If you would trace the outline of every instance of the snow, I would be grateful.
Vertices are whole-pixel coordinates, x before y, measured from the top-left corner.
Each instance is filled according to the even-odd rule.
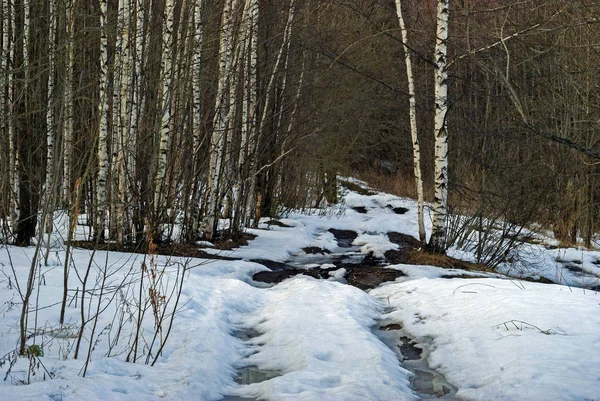
[[[382,310],[384,305],[357,288],[329,281],[320,281],[306,277],[296,277],[265,291],[264,306],[258,313],[250,314],[245,320],[246,326],[254,328],[263,334],[251,340],[250,354],[244,364],[260,366],[265,369],[279,371],[282,375],[265,382],[251,384],[237,389],[236,394],[247,397],[293,400],[364,400],[368,399],[387,400],[409,400],[414,399],[409,388],[408,372],[400,367],[392,350],[384,345],[371,330]]]
[[[430,350],[430,365],[444,374],[448,381],[458,387],[457,397],[476,400],[559,400],[596,399],[600,393],[600,339],[600,295],[594,292],[572,291],[563,286],[520,282],[518,286],[508,280],[488,279],[452,279],[446,280],[423,278],[382,286],[369,294],[386,301],[394,310],[384,317],[389,320],[401,321],[406,331],[417,340],[426,341]]]
[[[346,269],[331,270],[327,281],[298,275],[273,286],[252,281],[253,274],[269,269],[251,260],[302,261],[332,269],[325,255],[306,255],[301,248],[314,247],[343,253],[329,228],[356,231],[352,257],[368,254],[378,257],[397,246],[385,235],[392,230],[417,237],[416,202],[380,192],[371,196],[345,191],[343,202],[327,211],[291,212],[279,221],[291,227],[262,224],[249,232],[258,236],[247,245],[227,252],[210,247],[204,251],[234,258],[239,260],[205,260],[74,249],[65,326],[58,326],[65,254],[62,243],[68,223],[64,214],[57,213],[47,266],[42,262],[31,306],[29,329],[37,322],[38,331],[27,342],[43,345],[42,363],[55,377],[44,381],[41,367],[26,385],[29,360],[20,357],[0,386],[0,399],[23,400],[218,400],[227,395],[266,400],[411,400],[425,397],[414,392],[409,380],[414,376],[399,360],[395,352],[376,335],[378,325],[396,323],[426,351],[427,364],[457,389],[454,398],[470,400],[600,400],[600,294],[589,289],[598,284],[600,252],[580,249],[548,249],[553,239],[540,237],[541,244],[526,244],[520,262],[501,265],[497,271],[515,276],[545,277],[564,285],[540,284],[511,279],[502,274],[475,272],[429,266],[389,265],[407,275],[366,292],[345,284]],[[160,294],[170,294],[184,266],[187,270],[169,339],[155,366],[145,365],[148,345],[156,328],[150,307],[142,321],[143,344],[137,363],[125,362],[137,321],[136,302],[143,262],[165,272]],[[17,347],[21,302],[12,268],[23,289],[35,248],[1,247],[0,252],[0,358]],[[82,279],[89,265],[90,269],[84,311],[88,317],[96,310],[102,275],[106,275],[107,288],[92,345],[92,357],[85,377],[81,377],[93,325],[87,323],[82,342],[83,357],[73,360],[74,347],[80,324]],[[270,380],[242,385],[235,382],[239,369],[251,366],[274,373]],[[452,248],[451,253],[467,260],[474,255]],[[84,238],[88,229],[79,225],[75,238]],[[3,377],[10,368],[6,357],[0,371]],[[393,213],[396,206],[409,209],[405,214]],[[368,213],[359,213],[351,207],[365,207]],[[168,305],[168,315],[175,307],[172,300]]]
[[[383,234],[372,235],[370,234],[361,234],[353,241],[352,245],[361,246],[360,251],[365,254],[373,256],[379,258],[383,258],[386,251],[399,248],[399,246],[391,242],[390,241],[387,235]]]

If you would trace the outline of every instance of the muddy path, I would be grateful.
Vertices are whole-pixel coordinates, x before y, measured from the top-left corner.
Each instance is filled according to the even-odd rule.
[[[366,291],[382,284],[404,276],[402,271],[387,267],[390,262],[384,259],[379,259],[360,253],[360,247],[352,245],[358,234],[352,231],[330,229],[337,242],[337,248],[327,249],[315,247],[307,247],[283,263],[266,260],[252,260],[269,268],[270,270],[257,273],[253,276],[254,281],[275,285],[298,274],[308,275],[317,279],[332,280],[351,285]],[[412,373],[410,381],[414,393],[422,400],[456,400],[456,388],[449,384],[441,373],[429,367],[427,360],[429,353],[427,339],[412,339],[402,328],[401,323],[382,320],[373,329],[373,333],[397,355],[399,365]],[[237,372],[236,382],[241,385],[245,385],[262,382],[281,375],[281,372],[266,370],[254,365],[240,367]],[[407,236],[392,234],[390,238],[402,244],[397,252],[392,255],[397,258],[401,254],[413,251],[418,245],[417,240],[411,241]],[[248,342],[259,334],[251,328],[235,334],[238,339]],[[237,401],[249,400],[242,398],[230,397],[223,400]]]

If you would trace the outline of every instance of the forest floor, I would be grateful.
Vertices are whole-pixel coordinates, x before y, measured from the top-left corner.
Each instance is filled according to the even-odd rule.
[[[555,248],[553,239],[539,234],[537,244],[526,244],[520,263],[502,264],[495,272],[474,263],[473,254],[452,248],[449,257],[426,254],[416,239],[416,202],[372,190],[345,190],[340,204],[327,211],[296,212],[275,221],[267,221],[248,233],[257,236],[245,245],[226,250],[198,243],[198,255],[168,256],[76,248],[73,252],[73,267],[65,325],[58,325],[65,255],[59,229],[52,240],[48,263],[42,265],[30,319],[29,344],[39,344],[45,356],[33,359],[11,357],[17,343],[21,300],[14,276],[23,288],[35,248],[3,247],[0,252],[0,370],[5,380],[0,385],[0,399],[23,400],[311,400],[320,401],[454,399],[475,400],[600,400],[600,336],[599,251]],[[147,313],[137,364],[125,362],[135,330],[135,294],[140,289],[134,273],[149,261],[165,271],[165,288],[176,281],[179,265],[187,268],[180,301],[168,341],[154,367],[146,364],[154,324],[151,311]],[[81,377],[85,357],[73,360],[73,349],[82,314],[97,309],[98,293],[91,290],[83,309],[77,303],[85,266],[93,266],[89,288],[98,288],[103,276],[112,296],[100,299],[102,310],[93,336],[89,326],[84,332],[82,348],[92,356],[85,377]],[[83,240],[85,227],[79,227],[78,237]]]

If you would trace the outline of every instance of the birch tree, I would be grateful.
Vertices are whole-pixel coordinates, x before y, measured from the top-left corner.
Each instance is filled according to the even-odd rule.
[[[173,98],[175,94],[171,92],[173,88],[174,72],[173,68],[175,55],[174,46],[174,36],[178,35],[175,31],[174,20],[174,5],[173,0],[166,0],[165,11],[166,30],[163,35],[164,39],[163,48],[164,52],[163,59],[163,75],[162,79],[163,83],[162,94],[162,113],[160,125],[159,145],[154,188],[154,208],[157,218],[161,214],[162,206],[162,195],[165,185],[165,179],[167,160],[167,153],[171,128],[172,110],[171,106]]]
[[[448,100],[448,69],[447,50],[449,11],[449,0],[438,0],[437,9],[437,22],[436,43],[434,52],[435,72],[434,94],[435,100],[434,132],[435,138],[435,167],[434,171],[435,183],[435,193],[433,209],[433,221],[431,238],[429,244],[430,248],[437,252],[444,252],[446,244],[446,226],[448,191],[448,141],[447,122]]]
[[[417,111],[415,91],[415,87],[410,50],[408,47],[408,34],[402,12],[401,0],[395,0],[396,10],[402,37],[402,45],[404,53],[408,86],[409,106],[409,115],[411,135],[413,150],[413,168],[416,188],[417,190],[418,214],[417,220],[418,224],[419,237],[420,241],[424,243],[426,239],[423,214],[424,204],[423,182],[421,168],[421,155],[418,135],[417,118]]]
[[[229,109],[230,104],[229,91],[230,78],[232,74],[234,50],[233,45],[233,11],[237,9],[238,0],[226,0],[223,7],[221,27],[221,35],[219,49],[219,72],[215,111],[215,116],[209,151],[210,157],[208,184],[208,195],[206,209],[205,238],[212,240],[218,220],[220,199],[219,192],[222,183],[220,179],[225,148],[225,139],[230,118]]]
[[[107,199],[107,185],[109,166],[109,150],[108,146],[109,138],[109,123],[110,103],[107,99],[113,95],[109,91],[110,84],[108,81],[109,57],[108,50],[108,9],[107,0],[100,0],[100,27],[101,31],[100,50],[100,63],[101,67],[100,74],[100,101],[98,107],[100,124],[98,134],[98,168],[97,191],[97,205],[95,234],[96,238],[104,239],[104,235],[106,221]],[[112,56],[110,60],[115,60]]]

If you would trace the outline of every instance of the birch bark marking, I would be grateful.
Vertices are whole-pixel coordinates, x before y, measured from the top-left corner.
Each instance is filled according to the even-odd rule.
[[[247,117],[249,120],[247,136],[245,148],[247,149],[247,160],[249,176],[249,183],[245,198],[245,224],[248,225],[253,212],[254,195],[256,184],[257,160],[258,126],[257,112],[258,90],[258,75],[257,71],[258,49],[258,32],[259,4],[258,0],[251,0],[250,27],[251,28],[248,81],[249,91],[247,107]]]
[[[193,107],[192,133],[193,155],[193,168],[192,166],[193,187],[190,211],[190,215],[192,231],[194,236],[198,233],[200,223],[197,211],[199,205],[200,191],[198,179],[195,179],[197,170],[201,164],[200,157],[200,148],[203,142],[201,140],[202,118],[201,107],[202,109],[202,90],[201,86],[202,66],[202,55],[204,39],[204,27],[202,21],[202,10],[203,0],[195,0],[193,5],[192,32],[195,38],[194,46],[195,46],[192,65]]]
[[[231,59],[233,52],[232,46],[233,42],[232,12],[237,4],[237,0],[227,0],[224,5],[222,16],[220,45],[219,48],[219,74],[215,118],[210,146],[210,158],[208,184],[208,195],[206,212],[205,237],[210,240],[213,236],[216,228],[220,180],[219,179],[221,173],[227,123],[226,115],[228,106],[227,97],[228,93],[227,89],[228,79],[230,75],[231,63]]]
[[[129,92],[133,90],[133,86],[128,87],[131,66],[132,48],[131,44],[130,7],[130,0],[119,0],[119,15],[121,19],[121,25],[117,35],[117,48],[120,49],[120,65],[118,90],[119,98],[117,105],[117,113],[119,120],[115,141],[116,153],[116,169],[118,184],[117,188],[118,198],[118,204],[116,209],[115,224],[115,228],[116,240],[118,244],[123,244],[124,221],[126,198],[126,187],[127,183],[125,169],[126,136],[129,128],[131,116],[128,112],[130,111]]]
[[[4,145],[8,149],[8,144],[4,144],[4,138],[8,138],[9,135],[6,123],[11,118],[7,113],[6,106],[8,103],[6,90],[9,81],[8,74],[4,73],[10,69],[5,61],[5,48],[9,45],[8,38],[8,28],[5,22],[7,11],[7,1],[3,0],[0,3],[0,13],[1,17],[0,22],[1,33],[0,58],[0,70],[4,72],[0,76],[0,111],[5,117],[0,124],[0,165],[2,170],[0,172],[0,198],[0,228],[4,233],[5,228],[8,229],[6,217],[7,219],[9,212],[5,207],[10,203],[10,197],[5,197],[11,190],[5,189],[5,185],[10,182],[10,165],[6,162],[8,158],[8,152],[5,153]]]
[[[100,0],[101,14],[101,45],[100,61],[101,65],[100,80],[100,103],[98,108],[100,115],[100,123],[98,141],[98,166],[97,199],[96,230],[95,234],[96,238],[104,238],[106,218],[107,195],[106,192],[108,172],[108,124],[109,106],[107,88],[108,59],[107,50],[108,44],[107,37],[108,17],[107,0]]]
[[[408,34],[402,12],[401,5],[401,0],[395,0],[397,14],[402,36],[402,45],[405,57],[405,61],[408,85],[409,103],[409,116],[411,133],[411,137],[413,144],[413,168],[417,192],[418,210],[418,224],[419,238],[421,242],[426,242],[426,234],[424,225],[423,208],[424,204],[423,183],[420,157],[420,146],[418,136],[418,131],[416,111],[416,104],[415,89],[410,50],[407,45],[408,41]]]
[[[194,118],[193,139],[193,152],[195,156],[199,150],[200,144],[200,132],[202,124],[201,105],[202,105],[201,80],[201,68],[203,44],[203,36],[204,28],[202,22],[202,4],[203,0],[195,0],[193,8],[193,22],[194,30],[192,31],[195,36],[195,51],[193,57],[193,111]]]
[[[159,147],[155,178],[154,207],[157,219],[161,215],[162,205],[162,191],[165,186],[167,155],[171,122],[171,99],[175,95],[172,91],[174,50],[173,45],[174,41],[173,36],[177,34],[174,31],[174,7],[173,0],[166,0],[165,14],[166,26],[166,31],[163,37],[164,43],[163,86],[161,127],[159,141]],[[158,224],[157,220],[154,224]]]
[[[73,122],[73,60],[74,42],[73,38],[75,14],[76,4],[75,0],[71,4],[70,11],[66,11],[68,16],[67,21],[67,32],[66,36],[67,46],[67,55],[65,81],[65,93],[66,113],[63,143],[63,153],[64,157],[63,162],[63,200],[66,206],[70,205],[71,196],[72,174],[72,162]]]
[[[5,122],[6,126],[6,133],[8,136],[8,170],[7,175],[9,188],[7,202],[9,202],[8,215],[12,232],[14,232],[17,223],[18,209],[18,189],[17,160],[15,137],[15,123],[14,118],[13,105],[15,97],[14,90],[14,77],[11,81],[12,74],[3,74],[5,81],[5,103],[2,112],[6,114]],[[13,14],[15,13],[15,9],[11,1],[3,0],[3,21],[4,25],[3,34],[3,52],[2,56],[5,61],[3,65],[3,71],[9,71],[14,68],[14,47],[15,43]]]
[[[435,146],[435,195],[433,209],[433,222],[431,238],[429,245],[432,250],[439,252],[443,252],[445,248],[446,236],[446,225],[448,190],[448,138],[446,114],[448,109],[447,98],[448,91],[447,82],[448,75],[447,54],[448,22],[449,11],[448,0],[438,0],[437,13],[437,29],[434,59],[436,65],[435,72],[435,115],[434,124]]]
[[[46,173],[44,189],[44,200],[42,205],[48,209],[46,216],[46,222],[41,222],[45,227],[46,233],[51,234],[53,227],[54,201],[54,187],[56,180],[54,172],[55,154],[55,142],[57,122],[57,117],[55,114],[55,106],[51,100],[47,109],[46,116],[48,129],[46,135],[47,143],[46,166]],[[50,1],[48,6],[50,11],[49,16],[50,23],[49,34],[50,37],[49,66],[48,94],[52,94],[54,89],[55,59],[55,40],[54,40],[56,16],[54,15],[56,11],[54,1]],[[52,101],[55,96],[51,96]],[[47,242],[49,247],[50,241]]]

